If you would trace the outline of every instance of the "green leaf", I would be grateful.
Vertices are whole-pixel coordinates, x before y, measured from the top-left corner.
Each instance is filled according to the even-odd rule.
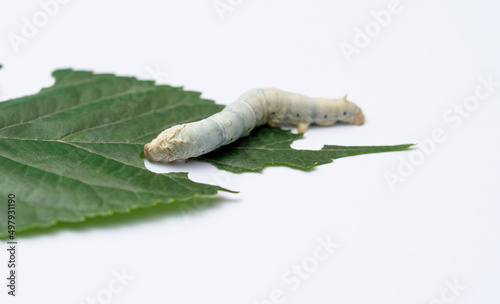
[[[198,157],[198,159],[211,163],[219,168],[236,173],[245,172],[258,172],[267,166],[287,166],[292,168],[306,170],[318,165],[329,163],[338,158],[363,154],[404,150],[409,148],[412,144],[397,145],[389,146],[342,146],[326,145],[320,150],[296,150],[290,147],[294,140],[303,138],[303,134],[296,134],[277,128],[263,127],[253,131],[251,135],[247,138],[241,139],[230,145],[218,149],[209,154]]]
[[[177,124],[200,120],[222,110],[223,106],[200,98],[201,93],[186,91],[180,88],[163,85],[156,85],[151,81],[141,81],[134,78],[65,69],[53,72],[56,83],[51,87],[43,89],[37,94],[0,103],[0,194],[6,202],[8,194],[15,194],[16,210],[16,232],[35,227],[47,227],[59,222],[78,222],[88,218],[126,212],[141,207],[147,207],[162,203],[184,202],[196,197],[214,195],[220,190],[229,191],[220,187],[192,182],[187,177],[187,173],[156,174],[146,169],[140,155],[145,143],[149,142],[165,129]],[[403,150],[410,145],[370,147],[353,147],[325,146],[321,151],[295,150],[290,147],[291,142],[303,136],[276,128],[263,127],[256,130],[248,137],[199,158],[231,172],[258,171],[268,165],[280,165],[303,169],[330,162],[335,158],[367,153]],[[2,213],[0,220],[0,237],[7,234],[7,217]]]
[[[0,103],[0,196],[6,204],[9,192],[15,195],[16,217],[15,222],[16,232],[35,227],[47,227],[59,221],[70,222],[82,221],[89,217],[102,216],[157,204],[185,201],[193,197],[216,194],[220,187],[192,182],[187,177],[187,173],[156,174],[146,169],[140,156],[143,146],[166,127],[180,123],[198,120],[221,110],[222,106],[211,101],[200,99],[200,94],[168,86],[156,86],[150,81],[140,81],[131,77],[117,77],[113,75],[96,75],[90,72],[60,70],[53,73],[56,80],[55,85],[36,94]],[[0,217],[0,235],[6,236],[7,216],[3,211]]]

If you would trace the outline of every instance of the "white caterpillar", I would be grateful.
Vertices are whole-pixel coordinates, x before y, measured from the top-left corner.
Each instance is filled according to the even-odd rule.
[[[167,162],[194,157],[210,152],[249,134],[255,127],[267,124],[273,127],[284,124],[298,125],[298,133],[304,133],[312,122],[325,127],[340,122],[358,125],[364,124],[364,116],[360,108],[346,99],[347,95],[338,99],[310,98],[299,94],[287,92],[272,88],[250,90],[245,93],[233,103],[229,105],[220,112],[200,121],[174,126],[164,131],[155,139],[144,146],[144,155],[150,160],[158,162]]]

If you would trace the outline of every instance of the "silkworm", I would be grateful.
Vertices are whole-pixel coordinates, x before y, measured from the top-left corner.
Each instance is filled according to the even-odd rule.
[[[157,138],[144,146],[145,157],[155,162],[170,162],[180,159],[186,159],[204,154],[235,141],[241,137],[248,136],[255,127],[267,124],[274,127],[286,124],[296,125],[299,133],[304,133],[308,128],[310,124],[317,124],[323,126],[329,126],[339,122],[361,126],[364,122],[364,115],[360,108],[353,103],[347,100],[347,95],[337,99],[313,98],[272,88],[248,90],[233,103],[225,107],[222,111],[202,120],[173,126],[160,133]]]

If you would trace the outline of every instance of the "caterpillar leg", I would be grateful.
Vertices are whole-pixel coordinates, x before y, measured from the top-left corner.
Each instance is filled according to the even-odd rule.
[[[280,121],[275,119],[273,120],[269,119],[267,122],[268,125],[272,127],[278,127],[280,125]]]
[[[298,133],[301,134],[305,133],[308,128],[310,124],[309,122],[299,122],[298,125]]]

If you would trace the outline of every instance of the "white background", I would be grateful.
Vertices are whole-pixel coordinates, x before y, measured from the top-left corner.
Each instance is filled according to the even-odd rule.
[[[221,193],[206,206],[188,206],[192,212],[182,213],[178,206],[162,206],[73,225],[68,224],[19,237],[19,269],[18,296],[13,300],[1,286],[0,303],[92,303],[86,298],[106,297],[114,270],[134,276],[108,303],[267,303],[272,294],[282,292],[277,303],[499,303],[500,274],[500,155],[500,86],[468,113],[459,126],[453,108],[475,93],[481,77],[500,81],[499,4],[493,1],[399,1],[402,11],[392,15],[389,23],[348,59],[341,50],[342,42],[355,46],[354,38],[376,19],[371,13],[386,9],[389,1],[291,1],[277,0],[231,1],[234,7],[220,18],[211,0],[170,1],[72,1],[63,5],[33,37],[15,49],[9,40],[10,32],[21,36],[23,24],[43,9],[37,1],[1,1],[0,60],[0,100],[32,94],[54,82],[49,73],[58,68],[74,68],[154,79],[149,70],[161,70],[160,82],[203,92],[203,96],[226,105],[248,89],[271,86],[312,96],[336,98],[346,94],[364,110],[367,120],[364,126],[313,127],[292,147],[317,150],[324,144],[351,145],[378,145],[422,142],[440,128],[445,139],[423,158],[420,150],[347,157],[307,172],[281,167],[266,168],[262,173],[229,174],[203,163],[170,166],[146,165],[156,172],[187,171],[193,180],[239,190],[239,194]],[[318,237],[332,240],[341,246],[312,269]],[[282,279],[293,266],[305,263],[310,272],[298,287]],[[5,275],[7,256],[4,248],[0,254],[2,286],[6,285]],[[388,172],[401,177],[392,188],[387,180]],[[412,172],[399,168],[409,161],[417,162]],[[447,286],[455,283],[467,288],[454,293]]]

